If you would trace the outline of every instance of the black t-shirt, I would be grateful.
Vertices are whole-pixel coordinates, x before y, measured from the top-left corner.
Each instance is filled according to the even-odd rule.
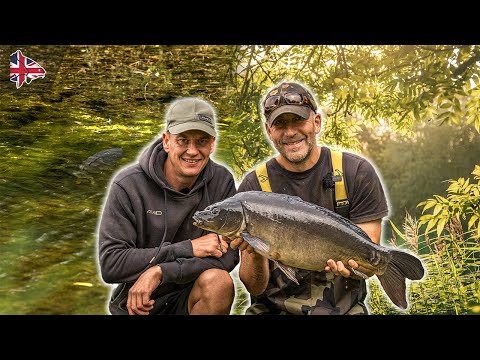
[[[247,314],[269,313],[312,314],[345,314],[368,313],[363,302],[366,296],[366,288],[365,281],[335,276],[331,273],[302,270],[298,273],[301,275],[300,285],[296,285],[283,274],[272,261],[268,261],[271,274],[267,288],[264,293],[256,297],[251,297],[252,306],[247,310]],[[350,220],[355,223],[360,223],[380,219],[388,215],[388,206],[380,179],[371,163],[364,158],[348,152],[343,152],[343,169],[347,192],[350,203]],[[274,157],[267,162],[267,171],[271,187],[273,192],[297,196],[307,201],[334,211],[334,189],[325,185],[323,179],[332,172],[331,153],[329,148],[322,146],[319,160],[312,168],[304,172],[291,172],[279,165]],[[253,190],[262,190],[254,170],[244,178],[239,187],[238,192]]]
[[[360,223],[379,219],[388,215],[388,206],[381,182],[372,164],[366,159],[351,153],[343,152],[343,168],[347,192],[350,203],[350,220],[355,223]],[[304,200],[324,207],[334,211],[334,195],[333,188],[325,187],[323,179],[332,169],[330,148],[322,147],[320,157],[316,164],[309,170],[302,172],[292,172],[285,169],[273,158],[267,162],[267,170],[271,187],[273,192],[297,196]],[[251,171],[244,179],[239,187],[238,192],[253,190],[261,190],[255,171]]]

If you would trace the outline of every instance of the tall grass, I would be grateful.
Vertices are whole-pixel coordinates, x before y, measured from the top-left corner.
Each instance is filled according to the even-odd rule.
[[[235,290],[235,296],[233,304],[231,310],[230,315],[243,315],[248,307],[250,306],[250,296],[248,292],[243,284],[239,278],[238,271],[238,266],[231,274],[232,278],[234,282]]]
[[[368,304],[372,314],[437,314],[441,315],[480,314],[480,244],[479,239],[475,237],[476,229],[464,232],[461,223],[455,218],[448,223],[441,235],[434,238],[429,238],[433,231],[426,234],[419,234],[417,221],[407,213],[403,226],[403,233],[398,233],[403,240],[402,246],[398,245],[395,234],[392,235],[391,246],[397,246],[419,255],[423,262],[426,269],[426,274],[422,280],[408,283],[407,287],[408,291],[409,308],[405,311],[400,311],[392,305],[384,293],[376,279],[369,279],[369,293]]]

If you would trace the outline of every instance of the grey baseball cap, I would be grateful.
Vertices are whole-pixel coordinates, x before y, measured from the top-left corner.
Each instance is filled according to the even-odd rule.
[[[190,97],[188,98],[181,98],[172,103],[168,109],[166,115],[166,130],[173,134],[178,134],[190,130],[200,130],[216,138],[215,121],[215,112],[212,106],[204,100],[198,98]]]

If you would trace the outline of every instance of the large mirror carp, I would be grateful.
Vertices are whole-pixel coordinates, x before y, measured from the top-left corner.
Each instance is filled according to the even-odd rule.
[[[193,219],[196,226],[222,235],[232,239],[240,236],[253,247],[256,252],[275,262],[288,278],[298,284],[295,274],[295,268],[318,271],[323,271],[329,258],[347,264],[349,259],[355,260],[360,266],[356,269],[349,268],[357,275],[365,279],[371,276],[376,275],[389,299],[401,309],[407,309],[406,290],[406,279],[419,280],[424,277],[424,268],[422,262],[415,256],[404,251],[375,244],[364,231],[349,220],[328,209],[304,201],[297,197],[269,192],[247,191],[211,205],[203,210],[195,213]]]

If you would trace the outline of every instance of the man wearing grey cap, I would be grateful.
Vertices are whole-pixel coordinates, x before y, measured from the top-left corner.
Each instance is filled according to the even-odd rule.
[[[257,170],[248,173],[239,186],[238,192],[253,190],[271,191],[300,197],[305,201],[322,206],[350,219],[366,232],[372,241],[378,244],[381,238],[381,221],[388,213],[388,208],[381,182],[372,165],[366,159],[345,151],[335,164],[343,164],[343,172],[333,172],[332,155],[338,160],[337,154],[327,147],[317,145],[316,137],[320,132],[322,119],[311,91],[301,84],[294,82],[281,82],[268,91],[261,105],[266,120],[265,129],[270,140],[278,151],[278,155],[265,163],[264,172],[258,175]],[[368,314],[364,301],[366,297],[366,281],[357,276],[358,264],[352,259],[346,264],[331,258],[326,262],[324,271],[297,270],[297,278],[299,285],[286,276],[274,262],[254,252],[253,247],[239,237],[230,242],[231,247],[242,251],[239,275],[251,296],[251,305],[245,314]],[[343,188],[348,194],[348,198],[336,202],[335,192],[340,193]],[[337,181],[343,181],[345,188],[337,186]],[[264,186],[268,178],[269,186]],[[349,202],[349,208],[344,206]]]
[[[216,138],[215,121],[215,112],[212,106],[203,99],[193,98],[179,98],[171,104],[166,113],[166,131],[146,147],[136,162],[117,173],[110,186],[99,225],[99,265],[104,282],[118,284],[112,293],[108,308],[112,314],[229,314],[234,297],[234,285],[229,273],[239,262],[238,250],[232,250],[222,237],[193,226],[192,216],[195,212],[235,194],[234,178],[227,168],[211,160]]]

